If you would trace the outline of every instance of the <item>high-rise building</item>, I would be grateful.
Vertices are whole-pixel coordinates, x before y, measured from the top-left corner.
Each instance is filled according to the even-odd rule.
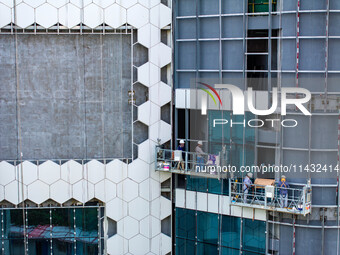
[[[340,254],[339,192],[340,96],[340,33],[337,22],[340,18],[340,2],[336,0],[120,0],[113,1],[77,0],[0,0],[0,245],[2,254],[220,254]]]
[[[169,185],[171,174],[152,171],[155,144],[170,143],[171,135],[170,115],[171,95],[171,5],[165,1],[142,1],[133,0],[111,1],[84,1],[54,0],[14,1],[0,1],[0,146],[0,218],[1,254],[167,254],[171,252],[171,205]]]
[[[173,2],[175,115],[174,128],[174,142],[184,138],[187,148],[185,174],[173,175],[175,217],[173,236],[176,254],[339,254],[339,217],[338,188],[339,164],[338,160],[340,87],[338,81],[340,70],[338,48],[340,44],[339,33],[336,29],[339,16],[340,1],[328,0],[237,1],[229,0],[200,1],[181,0]],[[312,115],[306,115],[293,105],[287,106],[287,115],[283,111],[286,107],[279,102],[284,95],[279,92],[277,109],[263,116],[254,115],[250,106],[246,105],[244,115],[232,115],[238,99],[235,90],[232,94],[215,84],[231,84],[239,88],[248,102],[249,86],[254,90],[250,96],[256,109],[270,109],[276,94],[273,87],[281,91],[290,86],[293,91],[306,88],[311,94],[311,99],[304,106]],[[198,140],[203,141],[203,151],[207,152],[206,158],[217,154],[220,166],[236,166],[236,171],[217,173],[203,167],[208,173],[195,173],[195,150]],[[245,187],[242,183],[247,172],[240,172],[244,166],[252,167],[254,187],[247,187],[248,194],[244,196]],[[284,174],[289,185],[287,205],[282,204],[279,180]],[[284,171],[256,172],[256,167],[270,166],[283,167]],[[300,99],[307,95],[296,93],[287,98]],[[206,86],[215,87],[217,95]],[[173,173],[182,171],[174,168]],[[207,89],[211,96],[201,89]],[[217,163],[207,161],[213,166]]]

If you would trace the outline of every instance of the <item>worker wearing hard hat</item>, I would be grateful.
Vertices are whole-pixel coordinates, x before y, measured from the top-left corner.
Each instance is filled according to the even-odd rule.
[[[198,170],[196,166],[196,171],[199,170],[199,171],[203,169],[202,168],[205,162],[204,161],[204,153],[202,149],[203,143],[202,141],[198,141],[197,145],[195,149],[197,160],[197,162]]]
[[[247,174],[244,178],[243,183],[243,187],[242,187],[244,195],[244,203],[247,203],[249,190],[250,190],[252,186],[252,182],[251,179],[253,176],[253,174],[251,173],[247,173]]]
[[[179,163],[177,168],[179,168],[180,164],[183,170],[184,168],[184,164],[183,159],[184,161],[186,157],[185,156],[185,144],[184,140],[180,140],[179,143],[178,148],[177,146],[177,150],[181,150],[182,152],[182,159]]]
[[[287,181],[286,182],[286,178],[283,174],[281,177],[281,179],[278,184],[279,188],[280,196],[280,204],[281,208],[287,208],[288,206],[288,191],[289,185]]]

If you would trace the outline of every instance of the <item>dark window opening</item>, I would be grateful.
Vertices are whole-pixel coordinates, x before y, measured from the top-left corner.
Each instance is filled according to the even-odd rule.
[[[269,12],[269,0],[248,0],[248,13],[254,13],[265,12]],[[272,12],[275,12],[277,9],[276,5],[277,1],[276,0],[272,0]]]

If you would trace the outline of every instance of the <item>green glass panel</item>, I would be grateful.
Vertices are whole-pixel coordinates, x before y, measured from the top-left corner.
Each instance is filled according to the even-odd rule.
[[[227,247],[236,249],[240,249],[240,218],[236,217],[228,216],[222,216],[221,219],[221,245]]]
[[[208,178],[208,192],[210,193],[217,194],[221,194],[222,186],[222,181],[218,180],[219,179]]]
[[[180,208],[176,208],[176,237],[179,237],[194,240],[196,239],[196,220],[195,211]]]
[[[74,238],[74,224],[75,226],[74,217],[74,210],[71,208],[56,208],[52,209],[52,226],[53,224],[52,237],[54,238],[58,238],[58,239],[66,237],[65,232],[68,232],[67,238]]]
[[[202,192],[207,192],[207,179],[205,178],[195,177],[187,176],[187,190]]]
[[[98,237],[98,209],[96,208],[80,208],[75,210],[76,221],[77,235],[77,236],[84,237],[91,237],[95,238]]]
[[[224,195],[229,195],[229,180],[227,179],[223,179],[222,182],[223,182],[222,193]]]
[[[197,237],[198,241],[206,243],[215,244],[219,243],[218,242],[218,216],[217,214],[202,212],[197,211]]]
[[[240,250],[230,248],[222,247],[221,246],[222,255],[240,255]]]
[[[197,255],[207,255],[205,254],[214,255],[218,255],[218,246],[216,245],[205,243],[199,243],[201,242],[197,243]]]
[[[243,222],[242,240],[243,248],[244,251],[259,253],[265,253],[265,247],[266,239],[265,241],[266,235],[265,236],[266,227],[266,223],[262,221],[253,220],[249,219],[244,219]]]
[[[176,238],[176,255],[194,255],[195,253],[195,241],[183,239],[181,238]]]

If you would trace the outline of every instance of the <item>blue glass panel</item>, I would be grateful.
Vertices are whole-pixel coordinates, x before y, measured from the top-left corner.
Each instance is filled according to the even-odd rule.
[[[75,210],[76,221],[77,235],[79,237],[90,237],[94,238],[98,237],[98,212],[97,208],[80,208]]]
[[[244,219],[243,222],[242,240],[243,248],[244,251],[261,253],[265,253],[265,249],[266,237],[265,233],[266,229],[266,223],[262,221],[253,220],[249,219]]]
[[[176,255],[194,255],[195,253],[195,241],[183,239],[181,238],[176,238]]]
[[[217,194],[221,194],[222,185],[222,181],[221,181],[217,179],[209,178],[208,181],[208,192],[211,193]]]
[[[228,216],[222,216],[221,219],[222,220],[221,225],[221,245],[227,247],[236,249],[240,249],[240,222],[240,218],[236,217]]]
[[[201,242],[197,243],[197,255],[207,255],[205,254],[214,255],[218,255],[218,246],[216,245],[205,243],[199,243]]]
[[[195,240],[196,232],[196,220],[195,211],[180,208],[176,208],[176,237],[180,237]]]
[[[240,255],[240,250],[230,248],[222,247],[221,246],[222,255]]]
[[[187,190],[202,192],[207,192],[207,178],[194,177],[188,176],[187,177]]]
[[[197,212],[197,237],[198,241],[213,244],[217,244],[218,242],[218,216],[217,214],[202,212]]]
[[[229,180],[227,179],[223,179],[222,182],[223,182],[222,193],[224,195],[229,195]]]

